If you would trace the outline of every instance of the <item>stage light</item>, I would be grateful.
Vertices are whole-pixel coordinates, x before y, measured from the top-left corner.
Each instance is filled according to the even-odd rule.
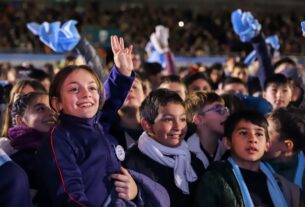
[[[184,22],[183,21],[179,21],[178,24],[179,27],[184,27]]]

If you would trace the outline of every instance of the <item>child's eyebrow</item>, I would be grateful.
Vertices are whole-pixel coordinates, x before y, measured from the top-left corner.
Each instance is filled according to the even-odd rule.
[[[81,84],[77,81],[72,81],[68,83],[67,84],[67,85],[74,84]],[[95,81],[91,81],[87,84],[96,84],[96,82]]]
[[[239,127],[235,130],[239,131],[237,130],[247,130],[250,128],[244,127]],[[255,131],[266,131],[264,129],[260,128],[254,128]]]
[[[238,131],[239,130],[247,130],[249,128],[243,127],[239,127],[235,129]]]
[[[37,103],[33,105],[33,107],[46,106],[44,103]]]
[[[172,114],[163,114],[163,117],[169,116],[174,117],[176,116]],[[177,115],[180,116],[186,116],[186,113],[182,113],[184,114]]]

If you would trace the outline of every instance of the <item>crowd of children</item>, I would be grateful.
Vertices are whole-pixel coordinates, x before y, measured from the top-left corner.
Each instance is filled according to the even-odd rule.
[[[139,64],[139,57],[130,44],[127,48],[122,37],[111,36],[111,45],[114,65],[109,72],[102,67],[94,49],[86,39],[78,38],[73,49],[83,56],[86,64],[78,65],[74,62],[59,70],[54,76],[35,69],[23,71],[23,77],[18,79],[12,86],[2,119],[0,150],[0,206],[35,206],[39,207],[82,206],[178,207],[225,206],[231,207],[256,206],[292,207],[305,206],[303,188],[305,184],[305,147],[304,68],[285,58],[273,65],[269,47],[265,41],[260,25],[249,12],[239,10],[232,12],[232,23],[235,31],[242,41],[252,43],[255,51],[259,66],[256,77],[249,75],[249,66],[241,62],[236,62],[230,70],[218,63],[203,71],[191,71],[183,76],[174,65],[174,59],[168,44],[169,30],[162,25],[152,36],[150,48],[162,62]],[[45,44],[58,50],[50,38]],[[70,28],[71,36],[78,35],[77,31]],[[59,33],[49,33],[57,38]],[[25,76],[37,79],[23,78]]]

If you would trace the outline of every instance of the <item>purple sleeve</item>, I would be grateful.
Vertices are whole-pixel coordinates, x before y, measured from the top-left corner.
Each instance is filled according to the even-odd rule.
[[[126,76],[120,73],[116,67],[114,66],[111,71],[107,79],[104,84],[105,98],[105,102],[102,108],[101,112],[100,122],[102,125],[105,131],[109,131],[109,129],[111,125],[115,118],[116,113],[120,109],[123,104],[128,93],[131,87],[135,77],[134,73],[129,77]]]

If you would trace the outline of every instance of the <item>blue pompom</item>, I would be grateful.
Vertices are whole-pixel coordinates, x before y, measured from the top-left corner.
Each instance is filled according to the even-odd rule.
[[[75,26],[78,22],[74,20],[69,20],[60,27],[61,22],[55,22],[51,23],[45,22],[40,25],[34,22],[26,24],[28,28],[34,35],[38,35],[41,41],[48,46],[53,50],[56,52],[64,52],[71,51],[77,44],[80,40],[80,36]]]
[[[234,28],[235,33],[239,35],[242,42],[247,42],[249,41],[256,36],[257,33],[261,30],[261,26],[259,22],[255,19],[254,18],[250,12],[242,12],[242,10],[238,9],[234,11],[233,11],[231,15],[231,21],[233,25],[233,30]]]
[[[301,24],[303,34],[304,32],[305,34],[305,21],[302,21]]]

